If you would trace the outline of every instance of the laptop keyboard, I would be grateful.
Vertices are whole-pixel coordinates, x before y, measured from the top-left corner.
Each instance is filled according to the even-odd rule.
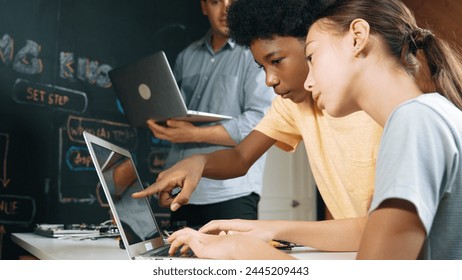
[[[184,254],[180,254],[180,253],[179,249],[174,255],[169,255],[169,250],[170,246],[165,246],[161,248],[160,249],[148,252],[141,257],[142,258],[144,259],[147,258],[166,257],[180,257],[195,258],[195,256],[192,250],[190,249]]]
[[[169,256],[168,252],[170,247],[171,246],[166,246],[161,249],[157,251],[151,253],[151,256]]]

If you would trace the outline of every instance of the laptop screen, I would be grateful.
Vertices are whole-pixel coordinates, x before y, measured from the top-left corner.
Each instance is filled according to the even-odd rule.
[[[135,199],[131,197],[132,193],[142,190],[143,188],[139,179],[134,165],[132,159],[115,151],[91,142],[91,145],[99,168],[106,184],[114,205],[116,214],[120,221],[129,245],[159,237],[160,233],[154,218],[147,199]]]

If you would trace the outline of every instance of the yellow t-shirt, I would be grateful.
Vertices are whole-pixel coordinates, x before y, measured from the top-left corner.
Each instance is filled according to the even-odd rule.
[[[321,111],[310,100],[297,104],[288,99],[284,99],[279,96],[274,100],[271,108],[255,129],[276,140],[276,145],[286,151],[294,151],[299,142],[303,140],[305,145],[311,169],[319,191],[327,207],[335,219],[360,217],[366,215],[371,201],[374,188],[375,166],[379,143],[382,132],[382,128],[364,112],[357,112],[342,118],[334,118]]]

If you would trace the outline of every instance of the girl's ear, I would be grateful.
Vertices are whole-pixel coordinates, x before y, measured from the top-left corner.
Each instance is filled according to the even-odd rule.
[[[353,39],[352,41],[353,43],[353,51],[355,56],[359,56],[364,50],[367,46],[370,33],[370,27],[367,21],[366,21],[362,19],[356,19],[351,22],[349,32]]]

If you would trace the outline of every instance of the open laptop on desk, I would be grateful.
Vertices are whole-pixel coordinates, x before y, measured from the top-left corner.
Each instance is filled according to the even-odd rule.
[[[162,122],[168,119],[174,119],[193,122],[213,122],[232,118],[231,116],[188,110],[164,52],[160,51],[137,61],[121,66],[110,71],[109,74],[115,92],[118,97],[125,112],[130,125],[134,127],[141,127],[146,126],[146,121],[152,119],[157,122]]]
[[[143,189],[142,184],[135,166],[131,153],[127,150],[84,131],[84,137],[97,173],[122,239],[128,254],[131,259],[173,259],[168,254],[169,245],[165,243],[158,225],[147,198],[139,199],[135,199],[131,197],[132,193],[137,192]],[[182,260],[187,257],[181,257]]]

